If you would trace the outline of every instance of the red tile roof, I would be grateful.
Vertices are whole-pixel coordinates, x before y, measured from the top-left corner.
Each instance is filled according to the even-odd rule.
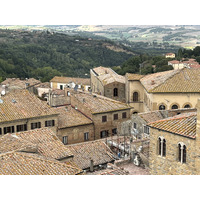
[[[196,136],[196,127],[197,121],[196,123],[197,117],[197,116],[196,112],[186,113],[174,116],[175,117],[172,117],[157,121],[149,123],[148,125],[153,128],[154,128],[165,131],[183,136],[194,139]]]

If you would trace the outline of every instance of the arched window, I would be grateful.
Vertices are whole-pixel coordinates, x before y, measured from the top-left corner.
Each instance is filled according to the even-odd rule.
[[[172,105],[171,109],[178,109],[178,107],[175,103],[174,105]]]
[[[161,156],[165,157],[166,155],[166,141],[167,140],[163,139],[163,155]]]
[[[114,88],[113,93],[114,98],[116,96],[118,96],[118,88]]]
[[[163,137],[159,137],[158,140],[158,155],[162,156],[163,157],[167,156],[166,155],[166,141]]]
[[[165,105],[161,104],[159,107],[159,110],[165,110],[166,109]]]
[[[178,146],[178,161],[182,163],[186,163],[186,145],[182,144],[184,143],[179,143]]]
[[[188,104],[187,104],[183,107],[185,108],[189,108],[192,107]]]
[[[158,145],[159,149],[158,154],[161,155],[161,145],[162,147],[161,142],[161,138],[159,138],[158,143]]]
[[[133,99],[134,103],[136,101],[138,101],[138,92],[134,92],[133,95]]]

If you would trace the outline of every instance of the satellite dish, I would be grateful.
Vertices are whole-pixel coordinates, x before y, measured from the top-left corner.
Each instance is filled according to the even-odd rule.
[[[3,101],[4,100],[0,99],[0,103],[3,103]]]
[[[1,95],[5,95],[5,90],[2,90]]]

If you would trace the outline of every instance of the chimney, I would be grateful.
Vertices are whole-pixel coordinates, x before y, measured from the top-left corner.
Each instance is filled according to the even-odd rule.
[[[93,172],[94,170],[94,162],[91,158],[90,163],[90,172]]]

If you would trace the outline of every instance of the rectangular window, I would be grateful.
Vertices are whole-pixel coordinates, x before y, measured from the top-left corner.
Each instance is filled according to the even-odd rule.
[[[63,144],[66,144],[64,145],[68,144],[68,136],[64,136],[63,139]]]
[[[117,128],[113,128],[115,129],[112,129],[112,134],[115,135],[117,134]]]
[[[137,129],[137,125],[138,124],[134,123],[134,129]]]
[[[102,116],[102,122],[106,122],[107,120],[107,116]]]
[[[126,117],[126,112],[123,112],[122,114],[122,118],[126,118],[127,116]]]
[[[23,131],[27,131],[27,124],[21,124],[23,125],[19,125],[15,126],[17,127],[17,132]]]
[[[45,127],[50,127],[55,125],[55,120],[47,120],[49,121],[45,121]]]
[[[63,85],[60,85],[60,90],[63,90]]]
[[[31,129],[41,128],[41,122],[37,122],[35,123],[31,123]]]
[[[149,134],[149,127],[148,126],[144,126],[144,133]]]
[[[2,135],[2,128],[0,128],[0,135]]]
[[[107,137],[108,135],[108,131],[106,130],[100,132],[100,137],[103,138]]]
[[[9,126],[11,127],[4,127],[4,134],[10,133],[14,133],[14,126]]]
[[[114,114],[114,120],[118,120],[118,114]]]
[[[85,133],[84,134],[84,140],[87,141],[89,140],[89,133],[87,132]]]

